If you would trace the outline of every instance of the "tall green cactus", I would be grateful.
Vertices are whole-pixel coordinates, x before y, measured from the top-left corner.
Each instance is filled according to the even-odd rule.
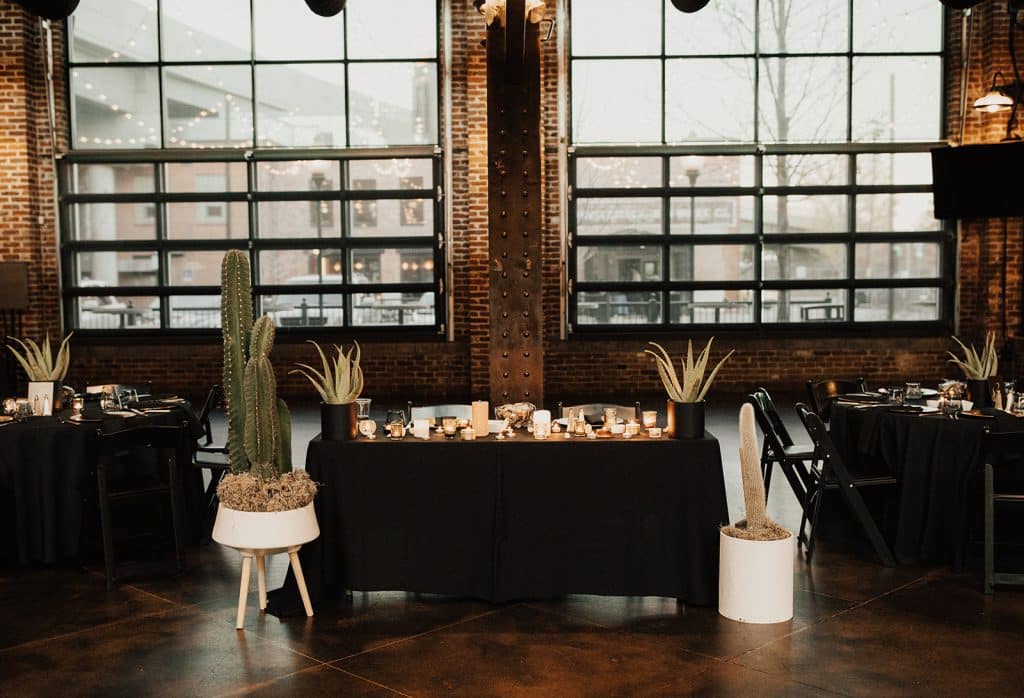
[[[291,420],[287,405],[276,396],[276,382],[269,355],[274,343],[275,329],[271,319],[265,315],[253,323],[249,257],[241,251],[232,250],[225,255],[222,265],[222,329],[224,344],[224,386],[228,417],[228,451],[232,472],[250,471],[258,477],[272,478],[291,470]]]

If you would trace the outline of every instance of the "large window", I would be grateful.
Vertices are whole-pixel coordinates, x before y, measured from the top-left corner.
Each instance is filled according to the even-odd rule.
[[[250,250],[258,311],[270,314],[281,328],[338,327],[441,326],[443,217],[438,199],[443,166],[438,150],[437,4],[420,0],[354,3],[336,18],[319,18],[302,5],[271,0],[92,0],[70,18],[68,60],[72,150],[61,167],[64,288],[68,325],[83,330],[213,329],[219,325],[219,262],[226,248]]]
[[[716,0],[696,14],[681,14],[665,0],[637,0],[626,10],[600,2],[571,2],[571,126],[569,214],[570,323],[578,330],[633,326],[862,324],[884,322],[935,324],[947,321],[952,297],[952,243],[932,212],[929,149],[942,136],[942,5],[928,0]]]

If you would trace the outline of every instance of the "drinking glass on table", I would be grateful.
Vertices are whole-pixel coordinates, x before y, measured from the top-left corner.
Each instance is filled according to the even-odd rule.
[[[388,435],[394,438],[402,438],[405,434],[406,419],[404,411],[400,410],[389,410],[387,414],[386,427]]]
[[[888,403],[897,406],[901,406],[905,404],[905,389],[901,386],[894,386],[889,388]]]
[[[355,402],[357,407],[357,419],[370,419],[370,406],[373,399],[367,398],[357,398]]]
[[[907,382],[905,388],[905,395],[906,399],[911,399],[915,400],[923,398],[923,393],[919,382]]]

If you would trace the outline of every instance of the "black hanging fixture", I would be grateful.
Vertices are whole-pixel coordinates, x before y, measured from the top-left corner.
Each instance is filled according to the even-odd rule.
[[[952,8],[961,10],[968,9],[984,1],[985,0],[941,0],[942,3],[947,6]]]
[[[306,3],[310,10],[316,14],[323,17],[332,17],[338,15],[345,7],[347,0],[305,0]]]
[[[693,13],[698,11],[705,7],[708,4],[710,0],[671,0],[674,7],[684,13]]]
[[[70,16],[75,10],[79,4],[79,0],[17,0],[15,1],[30,12],[36,15],[49,20],[63,20]]]

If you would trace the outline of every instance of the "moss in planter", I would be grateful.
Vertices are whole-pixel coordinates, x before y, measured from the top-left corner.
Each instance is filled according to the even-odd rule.
[[[312,502],[317,490],[317,485],[304,470],[288,472],[278,478],[263,479],[249,473],[227,474],[218,486],[217,491],[220,502],[226,507],[237,511],[250,512],[274,512],[287,511],[301,508]]]
[[[738,522],[734,525],[723,528],[723,532],[728,536],[739,539],[757,541],[769,541],[784,540],[792,535],[788,530],[777,523],[773,521],[769,520],[762,526],[756,529],[748,529],[746,520],[745,519]]]

